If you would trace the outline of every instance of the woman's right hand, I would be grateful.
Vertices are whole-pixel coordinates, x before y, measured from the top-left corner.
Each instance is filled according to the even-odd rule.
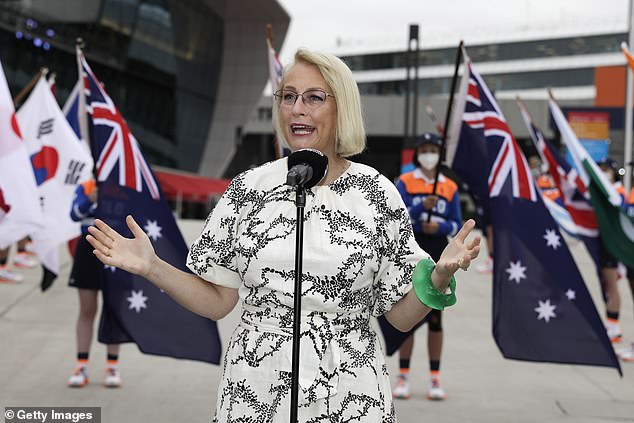
[[[126,218],[126,223],[135,238],[126,238],[122,236],[101,220],[95,218],[95,225],[88,228],[89,234],[86,238],[89,243],[96,249],[93,252],[100,261],[107,265],[116,267],[134,274],[145,277],[149,274],[157,257],[149,237],[129,214]]]

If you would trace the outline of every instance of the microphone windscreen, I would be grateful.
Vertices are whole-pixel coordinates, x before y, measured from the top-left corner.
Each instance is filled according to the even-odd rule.
[[[318,184],[326,175],[328,166],[328,158],[321,151],[314,149],[302,149],[291,153],[288,157],[288,168],[290,169],[295,165],[304,163],[308,165],[312,168],[313,172],[312,178],[304,184],[304,188],[310,188]]]

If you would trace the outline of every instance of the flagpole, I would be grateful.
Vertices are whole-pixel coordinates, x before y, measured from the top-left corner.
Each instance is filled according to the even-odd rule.
[[[17,110],[17,106],[27,94],[39,80],[42,75],[46,75],[48,72],[48,68],[42,66],[38,72],[20,92],[16,96],[13,100],[14,106]]]
[[[457,48],[453,75],[450,92],[449,101],[445,118],[444,127],[445,130],[440,134],[442,142],[440,155],[441,159],[444,155],[446,147],[446,141],[451,114],[453,106],[453,102],[455,89],[457,83],[459,66],[462,58],[464,41],[462,39]],[[440,171],[440,161],[436,168],[433,189],[431,195],[435,195],[437,189],[438,179]],[[427,222],[430,222],[432,213],[430,212],[427,216]]]
[[[627,78],[626,89],[625,119],[624,162],[625,174],[624,181],[625,191],[629,194],[631,188],[632,166],[632,129],[633,123],[632,108],[633,95],[632,91],[633,79],[632,81],[633,73],[629,66],[626,65]],[[634,0],[630,0],[629,5],[628,40],[630,48],[634,43],[634,34],[633,30],[634,20]]]

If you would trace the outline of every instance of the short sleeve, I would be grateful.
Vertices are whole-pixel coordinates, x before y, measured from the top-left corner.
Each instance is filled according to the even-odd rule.
[[[372,315],[377,316],[382,315],[391,309],[393,305],[405,296],[412,289],[411,276],[413,271],[419,261],[425,258],[429,258],[429,254],[422,250],[416,242],[413,233],[409,214],[396,188],[387,181],[388,185],[385,190],[385,202],[377,218],[377,226],[379,233],[379,267],[373,282],[373,298]]]
[[[239,175],[233,180],[208,217],[200,235],[191,246],[187,259],[187,265],[195,274],[208,281],[218,285],[233,288],[239,288],[242,284],[242,279],[238,271],[235,246],[238,224],[243,206],[243,197],[242,192],[243,182]]]

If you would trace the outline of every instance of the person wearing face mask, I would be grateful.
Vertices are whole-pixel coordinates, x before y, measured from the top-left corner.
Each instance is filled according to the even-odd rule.
[[[619,321],[620,305],[620,295],[618,289],[618,260],[610,254],[601,241],[600,246],[600,260],[601,270],[605,286],[604,290],[607,298],[606,307],[606,330],[609,338],[612,343],[620,343],[622,339],[622,333]],[[611,182],[621,197],[621,204],[624,204],[624,197],[625,193],[624,188],[618,177],[617,170],[617,165],[615,161],[609,158],[605,158],[597,163],[610,183]]]
[[[455,236],[462,223],[462,219],[459,199],[458,184],[440,171],[438,175],[438,181],[434,190],[434,183],[440,163],[442,140],[437,134],[425,133],[417,138],[413,162],[416,166],[416,170],[400,175],[396,185],[409,213],[416,241],[436,261],[448,243],[447,236]],[[434,309],[428,316],[428,348],[430,375],[428,390],[428,398],[432,400],[444,400],[446,395],[440,384],[440,363],[443,343],[442,312]],[[410,398],[409,368],[414,342],[413,331],[399,348],[399,361],[400,373],[393,391],[394,397],[403,399]]]

